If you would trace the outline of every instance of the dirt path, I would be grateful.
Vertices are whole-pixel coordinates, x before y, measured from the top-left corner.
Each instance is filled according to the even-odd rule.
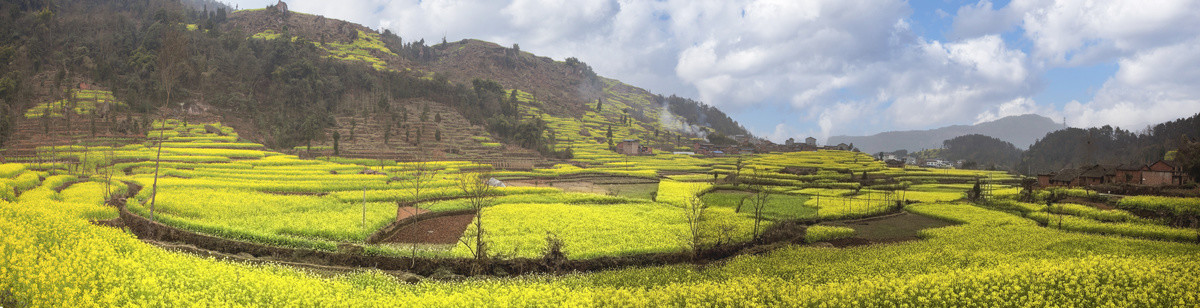
[[[443,216],[419,221],[404,227],[399,230],[392,236],[382,241],[388,243],[414,243],[448,245],[452,245],[457,243],[475,217],[475,214],[462,214],[464,215]]]

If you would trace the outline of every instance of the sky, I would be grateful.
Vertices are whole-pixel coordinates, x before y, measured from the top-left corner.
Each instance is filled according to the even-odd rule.
[[[1150,125],[1200,113],[1200,1],[1172,0],[955,1],[835,0],[672,0],[654,1],[597,0],[287,0],[290,9],[359,23],[378,30],[389,29],[407,41],[421,39],[436,42],[474,37],[560,60],[573,56],[591,65],[598,74],[661,94],[689,97],[720,108],[756,135],[779,142],[813,136],[822,141],[832,135],[867,135],[885,131],[935,128],[949,125],[978,123],[1013,115],[1037,113],[1074,127],[1113,125],[1138,132]],[[275,0],[225,0],[243,9],[265,7]]]

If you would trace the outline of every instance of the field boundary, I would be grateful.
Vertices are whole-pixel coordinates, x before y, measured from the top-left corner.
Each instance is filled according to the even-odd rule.
[[[164,243],[183,243],[196,249],[237,256],[241,259],[269,262],[300,267],[331,267],[375,269],[393,273],[405,272],[437,279],[456,279],[465,276],[503,276],[533,274],[561,274],[613,270],[626,268],[686,264],[703,264],[718,262],[740,255],[762,254],[789,245],[804,245],[805,228],[823,221],[816,219],[780,221],[765,229],[761,240],[725,244],[702,250],[695,256],[689,251],[610,256],[576,260],[533,258],[491,259],[482,262],[469,258],[434,258],[372,255],[346,251],[330,251],[273,246],[220,237],[178,228],[154,221],[129,211],[123,202],[115,203],[121,218],[97,225],[121,225],[140,239]],[[408,224],[444,216],[471,214],[474,210],[458,210],[419,214],[396,222],[372,235],[377,241],[385,233],[393,233]],[[879,215],[888,216],[902,211],[902,209],[892,209]]]
[[[373,255],[271,246],[208,235],[177,228],[153,221],[129,211],[123,206],[118,206],[124,227],[140,239],[166,243],[184,243],[200,249],[228,254],[261,258],[265,261],[279,261],[283,264],[300,263],[318,266],[350,267],[388,271],[403,271],[424,276],[435,276],[447,272],[463,276],[478,275],[491,275],[502,276],[540,273],[557,274],[611,270],[624,268],[684,264],[702,264],[721,261],[727,258],[744,254],[760,254],[791,244],[803,244],[804,228],[817,221],[793,221],[777,223],[765,232],[763,243],[745,242],[723,245],[705,250],[695,257],[688,251],[601,257],[577,260],[551,260],[536,258],[490,259],[480,263],[470,258],[416,258]]]

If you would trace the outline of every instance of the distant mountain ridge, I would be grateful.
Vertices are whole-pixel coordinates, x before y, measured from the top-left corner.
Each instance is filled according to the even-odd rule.
[[[852,143],[856,147],[866,153],[888,152],[903,149],[911,152],[926,149],[941,148],[943,141],[957,137],[972,134],[978,134],[993,137],[1011,143],[1020,148],[1025,149],[1048,133],[1065,128],[1061,123],[1057,123],[1046,117],[1034,114],[1011,116],[988,122],[981,123],[974,125],[956,125],[928,130],[899,131],[885,132],[869,136],[833,136],[829,138],[827,144]]]

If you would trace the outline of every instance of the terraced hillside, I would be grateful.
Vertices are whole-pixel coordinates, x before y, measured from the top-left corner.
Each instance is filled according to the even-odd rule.
[[[642,89],[596,75],[588,65],[572,59],[558,61],[479,40],[467,40],[425,46],[423,42],[403,41],[398,37],[378,33],[359,25],[296,12],[282,13],[272,9],[240,11],[232,14],[226,29],[253,34],[251,39],[270,40],[305,40],[328,52],[327,57],[370,66],[377,70],[420,76],[429,80],[441,79],[458,84],[471,84],[478,79],[496,81],[521,104],[521,115],[527,119],[539,118],[548,122],[547,137],[554,137],[555,149],[594,148],[596,144],[604,144],[600,151],[608,149],[607,139],[597,141],[595,137],[606,136],[610,125],[616,142],[626,138],[640,139],[659,149],[668,150],[690,145],[694,139],[703,135],[704,123],[695,123],[670,112],[664,98]],[[435,151],[431,157],[461,158],[482,161],[497,161],[500,147],[480,144],[506,141],[489,133],[485,122],[459,121],[468,117],[450,115],[461,110],[419,98],[388,101],[395,109],[384,111],[372,105],[343,109],[320,141],[319,150],[332,151],[333,130],[343,138],[351,134],[356,137],[347,140],[347,156],[367,158],[402,158],[432,155],[419,149],[413,135],[420,129],[424,143]],[[444,122],[413,120],[427,104],[445,116]],[[523,165],[530,152],[504,146]],[[439,129],[444,135],[442,140],[429,140]],[[396,136],[407,137],[404,143],[393,142]],[[474,145],[469,140],[487,140]],[[746,134],[742,130],[725,134]],[[568,123],[577,118],[578,125]]]
[[[40,87],[43,91],[36,95],[40,100],[16,118],[12,134],[1,151],[5,157],[34,157],[37,153],[36,148],[85,144],[121,144],[136,141],[140,136],[137,132],[138,126],[143,124],[142,117],[129,112],[126,104],[113,96],[112,92],[84,83],[75,86],[68,87],[59,94],[52,85],[47,84]]]
[[[471,160],[499,165],[504,164],[527,169],[544,160],[537,153],[517,146],[507,146],[494,142],[482,126],[471,124],[451,108],[432,102],[431,101],[394,103],[391,108],[404,110],[396,113],[400,117],[351,115],[335,117],[336,124],[321,142],[315,143],[313,149],[299,145],[294,149],[304,155],[334,155],[333,135],[338,135],[338,156],[344,157],[406,161],[427,160]]]

